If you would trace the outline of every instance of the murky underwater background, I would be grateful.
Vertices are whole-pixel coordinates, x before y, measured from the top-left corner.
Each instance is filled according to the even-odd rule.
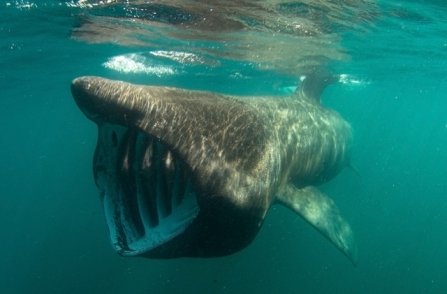
[[[313,46],[293,47],[298,35],[289,33],[271,38],[276,45],[271,55],[265,54],[273,29],[268,24],[243,40],[252,31],[244,29],[233,35],[232,43],[253,48],[221,47],[229,33],[209,29],[206,36],[178,36],[184,27],[164,27],[154,30],[151,35],[125,36],[129,31],[118,30],[105,34],[110,28],[109,19],[97,18],[111,12],[68,2],[0,2],[0,13],[0,173],[0,293],[368,293],[447,293],[446,269],[447,265],[447,101],[447,5],[442,1],[408,1],[361,1],[369,12],[351,26],[342,21],[336,22],[337,14],[329,15],[315,32],[303,35]],[[160,84],[238,94],[284,94],[298,84],[300,70],[304,72],[317,64],[326,64],[334,73],[350,75],[346,83],[333,84],[324,92],[323,103],[341,113],[353,125],[355,140],[352,162],[362,177],[347,169],[322,188],[336,203],[353,227],[359,246],[359,264],[356,269],[337,249],[294,213],[280,206],[273,206],[259,235],[248,248],[231,256],[214,259],[155,260],[119,257],[110,246],[98,193],[93,180],[91,163],[96,141],[96,126],[83,116],[72,99],[69,86],[72,79],[84,75],[95,75],[147,84]],[[135,23],[129,32],[146,29],[152,25]],[[287,10],[298,6],[282,5],[282,15],[288,16]],[[170,52],[192,52],[196,55],[175,55]],[[309,56],[307,64],[300,56]],[[351,1],[344,1],[351,8]]]

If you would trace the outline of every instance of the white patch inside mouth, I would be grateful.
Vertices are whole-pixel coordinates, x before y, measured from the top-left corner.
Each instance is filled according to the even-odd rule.
[[[103,200],[103,204],[106,221],[110,232],[110,240],[116,251],[123,256],[137,256],[149,251],[161,245],[183,233],[197,215],[199,210],[196,200],[195,194],[192,192],[187,195],[181,205],[175,208],[169,216],[161,219],[158,225],[152,228],[145,225],[145,234],[142,236],[136,236],[133,228],[133,224],[125,218],[125,213],[121,205],[116,206],[112,197],[106,194]],[[125,234],[127,243],[124,248],[121,239],[123,237],[118,230],[120,230]]]

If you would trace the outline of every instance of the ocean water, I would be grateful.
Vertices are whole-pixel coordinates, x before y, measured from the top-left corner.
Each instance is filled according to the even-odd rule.
[[[190,1],[179,10],[166,6],[107,5],[91,2],[76,3],[45,0],[33,2],[5,1],[0,2],[0,200],[0,293],[447,293],[446,269],[447,265],[447,100],[447,4],[443,1],[342,1],[336,6],[329,1],[299,2],[265,1],[270,10],[242,9],[229,0],[225,5],[210,1]],[[331,244],[304,221],[282,206],[273,206],[258,236],[250,246],[238,253],[224,258],[159,260],[120,257],[112,249],[92,173],[91,163],[96,142],[96,126],[85,118],[71,98],[70,80],[83,75],[95,75],[147,84],[166,85],[244,95],[272,94],[277,95],[289,93],[299,84],[299,75],[319,66],[347,76],[346,82],[332,85],[324,92],[323,103],[341,113],[354,128],[353,164],[361,177],[348,168],[322,188],[336,203],[352,226],[358,243],[359,263],[356,268]],[[212,24],[204,22],[192,31],[182,25],[203,16],[204,10],[229,6]]]

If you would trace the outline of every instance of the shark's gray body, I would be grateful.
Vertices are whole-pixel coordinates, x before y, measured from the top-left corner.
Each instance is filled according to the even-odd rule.
[[[323,90],[334,79],[308,76],[294,95],[286,97],[237,97],[208,92],[193,91],[164,87],[142,86],[95,77],[84,77],[73,80],[72,92],[76,102],[85,115],[99,126],[98,142],[94,162],[94,176],[101,195],[113,246],[118,253],[127,256],[142,256],[154,258],[197,257],[211,257],[231,254],[249,245],[260,229],[269,207],[276,202],[285,205],[300,215],[318,230],[355,263],[357,250],[351,229],[331,199],[314,186],[330,180],[349,164],[351,137],[351,126],[337,113],[321,105],[320,97]]]

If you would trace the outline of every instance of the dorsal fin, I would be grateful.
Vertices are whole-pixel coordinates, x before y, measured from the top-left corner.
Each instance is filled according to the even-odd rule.
[[[321,101],[321,96],[326,87],[331,84],[339,81],[340,77],[337,75],[332,75],[329,73],[314,72],[303,77],[301,82],[298,88],[295,93],[301,96],[309,99],[313,99],[317,101]]]

